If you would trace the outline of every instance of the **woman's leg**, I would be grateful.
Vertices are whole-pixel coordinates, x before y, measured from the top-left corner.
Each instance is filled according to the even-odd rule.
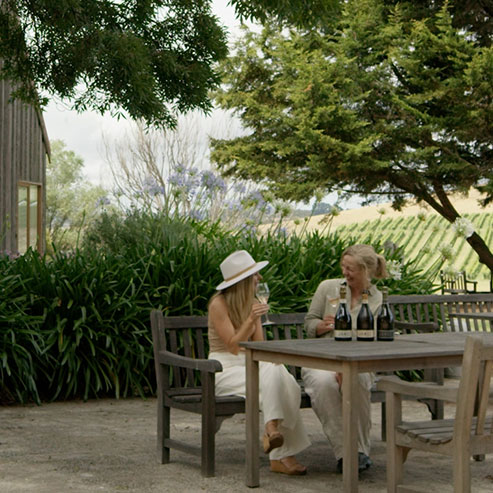
[[[301,393],[299,385],[282,364],[278,365],[270,363],[260,362],[259,367],[259,385],[260,389],[259,400],[260,408],[263,413],[265,423],[278,419],[277,428],[284,438],[284,442],[282,446],[272,450],[269,455],[271,459],[279,459],[292,456],[309,446],[310,442],[302,421],[300,411]],[[222,396],[227,395],[237,395],[245,397],[245,361],[243,355],[233,355],[225,353],[212,353],[209,357],[220,361],[223,365],[223,371],[216,374],[216,395]]]
[[[331,371],[303,368],[302,375],[306,391],[310,397],[312,408],[320,421],[324,432],[330,443],[337,459],[341,458],[343,454],[342,399],[339,387],[335,377],[336,373]],[[359,376],[358,407],[358,450],[369,456],[370,448],[371,410],[370,390],[372,383],[372,374],[363,373]]]
[[[279,447],[272,450],[269,455],[271,461],[295,455],[309,446],[310,442],[302,421],[300,409],[301,395],[300,387],[294,378],[283,365],[261,362],[259,366],[260,378],[260,400],[265,422],[268,430],[271,421],[278,420],[277,430],[284,436],[284,443]]]

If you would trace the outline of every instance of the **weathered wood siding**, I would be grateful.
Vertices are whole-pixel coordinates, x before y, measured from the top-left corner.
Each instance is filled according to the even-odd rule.
[[[12,87],[9,81],[0,80],[0,251],[18,252],[17,231],[17,218],[18,186],[19,182],[29,182],[41,185],[42,189],[41,212],[41,249],[45,248],[45,208],[46,160],[49,155],[49,143],[44,124],[42,114],[34,108],[29,106],[18,100],[10,101]]]

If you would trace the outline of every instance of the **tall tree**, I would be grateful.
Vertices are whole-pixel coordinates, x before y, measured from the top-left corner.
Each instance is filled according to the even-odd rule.
[[[101,212],[100,203],[107,193],[103,187],[93,185],[86,180],[82,173],[84,163],[82,159],[66,147],[63,141],[54,139],[51,143],[51,161],[47,163],[46,184],[46,220],[49,243],[53,243],[59,248],[66,248],[75,246],[78,237],[84,227],[92,219]]]
[[[74,108],[79,111],[91,108],[101,113],[111,112],[118,117],[124,112],[134,119],[143,119],[150,125],[171,126],[175,124],[175,113],[195,109],[207,111],[212,107],[207,93],[218,84],[219,78],[213,65],[227,54],[225,33],[211,13],[211,0],[121,0],[2,0],[0,7],[0,53],[4,63],[0,67],[0,77],[7,78],[19,84],[15,96],[33,104],[46,103],[46,99],[39,100],[38,94],[55,95],[72,102]]]
[[[247,33],[224,68],[226,88],[217,98],[222,107],[235,110],[250,134],[231,140],[213,140],[213,158],[225,173],[268,183],[277,194],[298,200],[309,199],[318,189],[328,192],[338,189],[367,196],[369,200],[382,195],[390,197],[397,209],[410,197],[425,202],[453,224],[460,216],[449,199],[450,192],[466,192],[472,186],[484,193],[484,202],[493,201],[493,49],[466,30],[455,28],[446,2],[433,16],[412,18],[413,4],[404,2],[394,7],[382,0],[353,0],[345,3],[337,29],[330,35],[317,32],[277,31],[270,25],[260,34]],[[493,271],[493,255],[481,237],[475,233],[467,239],[481,261]]]

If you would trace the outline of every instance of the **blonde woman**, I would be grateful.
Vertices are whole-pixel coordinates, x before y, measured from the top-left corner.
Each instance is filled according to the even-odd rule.
[[[371,283],[372,279],[387,277],[386,262],[383,256],[377,254],[370,245],[358,244],[345,249],[341,258],[341,266],[344,279],[333,279],[322,281],[315,292],[308,312],[305,318],[305,329],[308,337],[334,337],[334,315],[326,298],[343,283],[347,284],[346,299],[352,318],[353,339],[355,339],[356,321],[361,305],[362,292],[369,291],[368,302],[372,312],[375,316],[382,302],[382,293]],[[305,391],[310,395],[312,408],[321,422],[324,432],[332,446],[337,462],[337,470],[342,474],[342,448],[343,442],[342,415],[341,374],[329,371],[302,368],[302,377],[305,384]],[[358,406],[359,410],[358,427],[358,466],[360,471],[370,468],[372,462],[370,458],[371,398],[370,392],[375,376],[369,373],[359,373],[359,393]]]
[[[209,358],[220,361],[224,370],[216,374],[216,396],[237,395],[245,397],[246,375],[244,350],[239,346],[239,342],[250,340],[257,341],[264,340],[260,317],[268,312],[268,305],[259,303],[255,297],[256,286],[262,277],[259,272],[268,262],[255,262],[248,252],[241,250],[231,254],[222,262],[220,267],[224,280],[217,288],[218,292],[210,299],[208,316],[209,324],[208,332],[210,349]],[[306,475],[306,468],[297,461],[295,455],[310,445],[309,440],[301,419],[300,406],[301,394],[299,386],[294,378],[283,365],[261,362],[259,366],[260,387],[259,394],[260,407],[263,413],[265,424],[263,443],[264,452],[269,453],[271,471],[292,475]]]

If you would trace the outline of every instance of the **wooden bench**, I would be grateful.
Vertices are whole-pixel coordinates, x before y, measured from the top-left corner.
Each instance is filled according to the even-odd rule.
[[[154,309],[151,313],[151,319],[157,386],[158,408],[157,418],[158,454],[161,463],[168,463],[171,448],[201,457],[201,474],[207,477],[214,476],[215,468],[215,434],[218,430],[223,419],[245,411],[245,400],[239,396],[215,397],[215,373],[223,370],[220,362],[207,359],[208,335],[207,316],[163,317],[162,312]],[[201,414],[202,420],[201,446],[187,444],[170,437],[170,415],[171,407]],[[273,324],[268,327],[268,338],[303,338],[304,313],[269,315]],[[304,394],[302,400],[302,407],[310,406],[308,396]],[[297,370],[290,368],[291,373]]]
[[[151,319],[157,386],[158,405],[157,416],[157,444],[158,456],[161,463],[168,463],[170,459],[170,448],[175,449],[201,457],[201,468],[203,476],[213,476],[215,469],[215,434],[218,430],[222,420],[235,414],[245,412],[245,400],[239,396],[216,397],[214,389],[215,383],[215,373],[223,369],[218,361],[207,359],[207,316],[184,316],[164,317],[160,310],[152,310]],[[202,419],[201,434],[201,446],[191,445],[170,437],[170,415],[172,407],[200,414]],[[266,327],[266,339],[274,339],[278,340],[304,337],[304,321],[305,313],[293,313],[289,314],[268,314],[273,324]],[[385,393],[372,389],[371,400],[382,404],[382,438],[385,439]],[[409,324],[400,330],[406,330],[410,328],[428,330],[436,328],[432,322],[422,324]],[[311,407],[309,396],[302,390],[301,408]],[[302,386],[300,368],[287,367]],[[440,417],[436,410],[427,402],[433,417]]]
[[[470,313],[489,312],[493,311],[493,293],[476,293],[472,294],[421,295],[389,295],[389,302],[397,320],[412,322],[433,322],[444,331],[449,331],[453,332],[460,331],[474,332],[479,331],[490,331],[490,322],[483,320],[464,319],[459,322],[454,317],[450,317],[450,313]]]
[[[465,271],[461,271],[457,273],[457,275],[447,273],[443,271],[440,271],[441,288],[442,294],[464,294],[475,293],[477,289],[477,281],[468,280]]]

